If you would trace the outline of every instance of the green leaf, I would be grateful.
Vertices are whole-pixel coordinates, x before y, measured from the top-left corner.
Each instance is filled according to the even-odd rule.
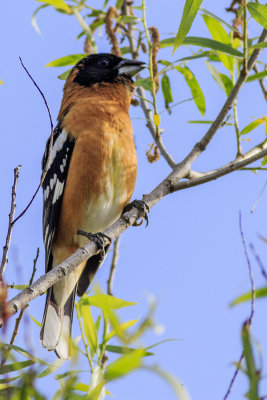
[[[202,2],[202,0],[186,0],[183,11],[182,19],[181,20],[177,35],[176,36],[173,51],[173,54],[177,49],[184,41],[185,37],[189,31],[197,13],[200,6]]]
[[[203,14],[208,16],[215,20],[221,24],[225,25],[227,27],[231,30],[237,31],[238,33],[238,30],[236,29],[225,21],[223,20],[219,17],[205,9],[201,7],[200,6],[200,10]]]
[[[104,387],[106,382],[104,381],[102,381],[91,391],[87,394],[86,399],[87,400],[98,400],[101,393]],[[103,398],[102,395],[101,398]]]
[[[152,345],[148,347],[146,347],[146,350],[148,350],[160,345],[171,341],[176,341],[180,339],[165,339],[167,340],[163,340]]]
[[[250,132],[263,123],[265,123],[265,119],[264,118],[261,118],[257,119],[253,121],[249,124],[243,129],[242,130],[240,133],[240,135],[244,135]]]
[[[87,298],[82,298],[79,303],[81,302],[82,305],[86,305],[95,306],[104,310],[118,309],[129,306],[136,305],[137,303],[126,301],[115,297],[110,295],[100,294],[96,294],[96,295],[85,297]]]
[[[38,358],[34,357],[31,353],[24,349],[18,346],[9,344],[6,344],[2,345],[2,348],[7,349],[5,350],[11,349],[15,351],[19,354],[20,354],[25,357],[29,359],[29,360],[35,362],[33,363],[38,363],[42,365],[49,366],[49,364]]]
[[[3,365],[0,366],[0,375],[5,374],[19,370],[30,366],[34,364],[35,364],[35,362],[31,360],[25,360],[27,361],[16,362],[11,364]]]
[[[247,5],[248,10],[253,19],[261,25],[266,29],[267,29],[267,7],[266,5],[258,4],[260,3],[249,2]]]
[[[230,307],[232,307],[244,302],[251,301],[252,295],[251,291],[240,296],[230,303]],[[258,298],[267,297],[267,287],[263,287],[255,290],[255,297]]]
[[[121,54],[124,55],[130,53],[130,47],[128,46],[124,46],[126,47],[121,47],[120,50],[121,50]]]
[[[83,320],[84,332],[90,347],[90,351],[92,358],[95,353],[96,353],[98,345],[98,341],[96,328],[94,322],[89,305],[83,305],[83,303],[79,304],[79,309]]]
[[[208,57],[212,55],[212,52],[208,51],[204,51],[206,52],[202,52],[202,53],[191,56],[185,57],[182,58],[177,60],[176,62],[187,61],[201,58],[206,57]]]
[[[56,9],[62,10],[68,13],[69,14],[71,13],[71,9],[69,7],[64,1],[65,0],[35,0],[42,3],[45,3],[46,5],[50,5],[54,7]]]
[[[173,102],[173,98],[171,89],[169,77],[165,74],[164,74],[161,80],[161,86],[165,102],[165,107],[167,108],[169,107],[169,103],[171,103]]]
[[[32,26],[33,26],[37,33],[41,35],[41,33],[37,23],[36,16],[39,11],[44,8],[48,7],[48,4],[44,4],[40,6],[39,6],[34,12],[31,19]]]
[[[205,61],[206,65],[210,72],[213,78],[216,82],[225,92],[227,96],[228,97],[233,87],[233,84],[231,79],[226,75],[219,73],[215,67],[207,61]]]
[[[231,46],[231,42],[230,38],[225,30],[221,24],[221,23],[206,15],[203,15],[203,18],[206,25],[209,30],[211,35],[213,39],[224,44]],[[224,54],[220,54],[219,56],[221,60],[224,65],[230,72],[232,74],[234,70],[234,60],[230,57]]]
[[[118,18],[118,22],[125,23],[134,23],[138,21],[140,21],[140,19],[134,16],[128,16],[124,15],[126,16],[121,16]]]
[[[259,390],[258,386],[260,378],[260,376],[259,372],[256,367],[255,364],[252,347],[251,342],[250,330],[250,326],[248,322],[243,325],[242,332],[242,339],[244,351],[244,355],[246,363],[247,368],[247,372],[249,379],[250,384],[249,385],[249,391],[247,395],[248,398],[252,400],[258,400],[260,399],[259,394]]]
[[[62,366],[65,361],[66,360],[60,359],[56,359],[53,363],[48,366],[48,368],[47,368],[43,371],[36,377],[41,378],[42,378],[47,376],[54,372]]]
[[[231,46],[225,44],[215,40],[207,38],[199,37],[189,37],[189,36],[184,39],[182,45],[192,45],[209,48],[213,50],[215,50],[222,53],[230,55],[230,56],[242,58],[243,54]],[[167,38],[169,39],[165,39],[160,42],[162,48],[167,47],[173,46],[175,41],[175,38]]]
[[[30,317],[34,323],[40,327],[41,327],[41,323],[35,319],[31,314]]]
[[[105,372],[105,379],[109,381],[109,380],[113,380],[123,376],[140,367],[142,362],[142,358],[145,354],[145,350],[141,349],[137,350],[135,350],[128,354],[121,357],[112,363],[107,366]]]
[[[261,79],[267,76],[267,71],[261,71],[263,72],[256,73],[252,75],[251,75],[247,78],[246,82],[251,82],[256,80]]]
[[[138,319],[134,320],[133,320],[125,322],[119,325],[120,326],[116,329],[121,329],[122,333],[123,332],[134,325],[138,322]],[[118,333],[114,330],[113,330],[106,336],[105,341],[106,343]]]
[[[8,287],[12,289],[23,290],[29,286],[30,285],[23,284],[19,284],[17,285],[11,285]]]
[[[202,115],[206,114],[205,113],[205,99],[202,91],[193,73],[189,69],[188,67],[183,67],[177,66],[176,69],[181,73],[182,73],[189,87],[193,97],[193,99],[197,107]]]
[[[184,384],[181,383],[176,377],[161,369],[157,366],[147,367],[147,365],[144,369],[152,372],[157,374],[162,378],[171,386],[179,400],[190,400],[191,398],[186,389]]]
[[[258,48],[266,48],[267,46],[267,42],[258,42],[252,45],[247,46],[251,49]]]
[[[22,374],[20,375],[9,378],[0,379],[0,385],[7,383],[9,383],[22,377],[23,376]]]
[[[128,354],[136,350],[135,348],[131,348],[126,346],[119,346],[111,345],[107,345],[105,348],[107,351],[119,354]],[[146,352],[145,351],[144,356],[148,356],[155,355],[151,352]]]
[[[75,384],[73,388],[75,390],[76,390],[88,393],[89,389],[89,385],[79,382],[80,383]]]
[[[122,5],[124,0],[117,0],[116,3],[115,7],[118,9],[120,9]]]
[[[97,51],[97,47],[96,44],[95,39],[90,28],[84,19],[79,12],[77,8],[73,8],[73,12],[77,19],[80,25],[84,31],[86,35],[90,41],[92,46],[92,48],[94,51],[95,52]]]
[[[68,77],[72,70],[72,69],[73,68],[69,69],[56,77],[59,79],[62,80],[67,80]]]
[[[45,67],[60,67],[65,66],[74,65],[83,58],[86,57],[86,54],[75,54],[71,55],[59,58],[52,61],[48,63]]]

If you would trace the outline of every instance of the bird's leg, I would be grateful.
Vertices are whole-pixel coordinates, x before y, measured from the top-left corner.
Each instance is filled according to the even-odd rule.
[[[109,242],[109,245],[112,241],[112,239],[107,235],[101,232],[95,233],[86,232],[82,230],[78,230],[76,234],[84,236],[91,241],[95,242],[101,251],[101,256],[104,257],[105,255],[105,245],[104,241],[105,237]]]
[[[133,225],[134,226],[140,226],[142,223],[144,218],[146,222],[146,228],[148,225],[148,213],[150,210],[148,205],[142,200],[135,200],[128,204],[127,204],[123,210],[122,215],[122,217],[126,219],[127,222],[128,217],[124,215],[125,213],[129,212],[132,208],[136,208],[142,211],[143,215],[140,217],[141,219],[140,223],[136,221]]]

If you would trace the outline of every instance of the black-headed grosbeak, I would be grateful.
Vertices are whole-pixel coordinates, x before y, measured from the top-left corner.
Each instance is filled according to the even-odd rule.
[[[46,255],[46,272],[59,264],[89,241],[85,237],[77,234],[78,230],[94,233],[103,231],[117,219],[130,199],[134,189],[136,178],[137,163],[131,123],[128,112],[134,89],[132,77],[144,67],[144,62],[123,59],[114,55],[102,53],[90,55],[78,62],[71,72],[65,84],[62,102],[58,117],[58,124],[54,131],[54,140],[47,173],[43,183],[43,232]],[[54,350],[59,358],[68,359],[70,354],[69,344],[70,340],[75,294],[83,295],[103,260],[103,254],[98,254],[80,264],[72,273],[61,280],[48,290],[40,337],[42,345],[49,350]],[[50,138],[47,143],[42,165],[44,171],[48,159]]]

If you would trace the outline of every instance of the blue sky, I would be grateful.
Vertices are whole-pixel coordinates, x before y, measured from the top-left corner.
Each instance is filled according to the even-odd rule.
[[[266,255],[266,246],[259,238],[259,234],[266,236],[266,191],[262,196],[254,212],[250,213],[266,180],[265,172],[255,174],[245,171],[232,174],[213,182],[168,196],[151,210],[148,228],[130,228],[121,239],[120,257],[114,285],[114,295],[126,300],[139,302],[137,306],[121,314],[123,318],[131,319],[144,316],[148,307],[148,297],[151,293],[157,298],[156,322],[166,328],[160,337],[153,332],[146,335],[142,344],[148,346],[163,339],[176,338],[181,339],[155,348],[155,357],[147,362],[159,365],[179,378],[186,386],[193,399],[222,399],[234,372],[233,362],[238,360],[241,353],[241,324],[250,314],[250,304],[245,304],[230,310],[229,304],[235,297],[250,289],[249,275],[238,225],[239,211],[242,215],[243,229],[248,244],[253,243],[264,262]],[[31,17],[39,2],[31,1],[14,3],[2,2],[0,8],[2,62],[0,66],[0,77],[5,83],[0,87],[1,105],[1,121],[0,174],[1,188],[0,243],[4,244],[14,167],[22,163],[17,196],[17,214],[26,206],[39,182],[41,159],[50,129],[48,116],[41,98],[19,63],[19,55],[46,96],[55,123],[62,95],[63,82],[56,77],[65,69],[43,68],[47,63],[59,57],[82,52],[83,42],[74,40],[81,30],[75,19],[55,12],[50,8],[43,9],[37,17],[42,36],[37,34],[31,24]],[[44,273],[44,251],[42,243],[42,197],[40,192],[29,211],[15,226],[5,279],[10,283],[26,283],[29,279],[37,246],[41,250],[36,278]],[[171,116],[162,113],[163,139],[177,162],[181,161],[205,132],[206,125],[187,124],[189,120],[202,118],[193,102],[186,102],[173,109]],[[152,165],[147,162],[145,152],[153,141],[146,127],[141,108],[130,108],[138,156],[138,178],[133,198],[141,198],[142,194],[150,192],[170,171],[164,159]],[[158,377],[145,371],[139,371],[107,387],[117,400],[152,399],[175,399],[172,390]],[[236,149],[234,128],[226,127],[219,131],[205,153],[194,163],[193,168],[200,171],[211,170],[224,164],[234,158]],[[159,5],[154,1],[148,0],[148,24],[158,26],[163,39],[176,32],[182,14],[183,2],[169,1]],[[205,95],[207,108],[205,119],[214,119],[225,99],[225,94],[212,79],[202,60],[195,60],[189,65],[197,77]],[[246,126],[253,118],[262,117],[267,109],[257,82],[245,85],[238,99],[240,127]],[[52,362],[56,355],[47,353],[39,344],[39,328],[27,319],[16,343],[23,347],[32,346],[35,354]],[[267,355],[266,338],[266,299],[256,302],[256,309],[252,332],[256,342],[260,342],[263,360]],[[174,102],[192,97],[180,73],[170,74]],[[232,15],[226,14],[224,8],[228,5],[223,1],[203,0],[202,6],[231,22]],[[27,313],[41,321],[45,299],[43,295],[31,303]],[[246,379],[241,372],[230,398],[240,400],[248,388]],[[251,142],[242,142],[245,151],[264,139],[264,129],[262,125],[250,135]],[[199,15],[190,32],[191,36],[210,36]],[[95,279],[105,290],[110,262],[109,256]],[[49,400],[56,387],[54,380],[44,378],[40,385]],[[265,285],[258,267],[250,253],[256,287]],[[97,39],[99,52],[109,51],[109,45],[103,35]],[[182,47],[175,53],[174,60],[191,53],[187,48]],[[158,58],[167,59],[171,58],[171,49],[162,49]],[[249,25],[249,35],[257,36],[262,28]],[[159,109],[164,110],[163,97],[158,94]],[[79,332],[74,316],[74,336]],[[13,316],[10,326],[15,323]],[[147,61],[143,54],[142,60]]]

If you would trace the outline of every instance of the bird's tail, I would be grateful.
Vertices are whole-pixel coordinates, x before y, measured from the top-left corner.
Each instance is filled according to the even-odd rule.
[[[41,344],[49,351],[54,350],[59,358],[66,360],[70,358],[70,353],[71,335],[73,312],[76,290],[76,286],[66,301],[65,305],[60,307],[57,305],[53,295],[53,288],[49,288],[47,295],[46,302],[40,335]]]

